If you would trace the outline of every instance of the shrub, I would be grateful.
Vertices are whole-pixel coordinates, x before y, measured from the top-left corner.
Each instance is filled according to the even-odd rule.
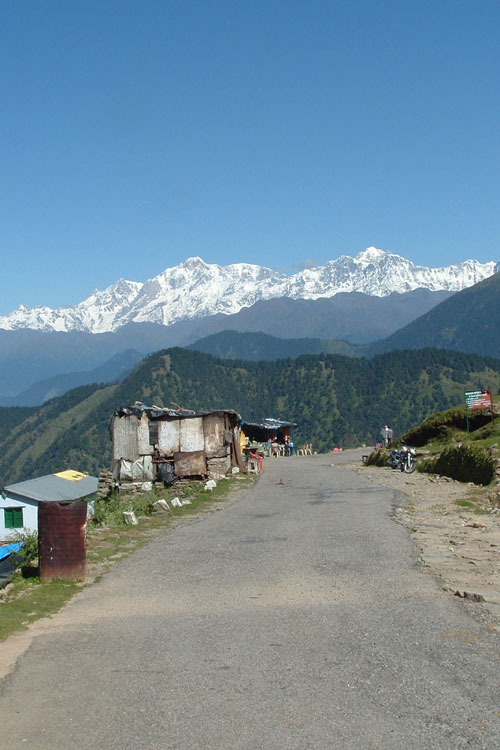
[[[151,515],[153,509],[151,504],[158,498],[151,492],[132,495],[117,493],[113,494],[109,498],[96,500],[94,504],[93,520],[97,525],[108,524],[123,524],[123,511],[132,511],[139,515]]]
[[[23,558],[25,565],[29,565],[38,559],[38,532],[26,530],[22,532],[16,532],[14,540],[16,542],[21,542],[23,546],[19,552],[19,556]]]
[[[438,458],[421,461],[417,469],[421,472],[438,474],[450,477],[462,482],[471,482],[482,485],[489,485],[495,476],[495,463],[489,450],[477,446],[465,445],[460,445],[448,448],[442,452]]]
[[[376,466],[383,467],[388,465],[388,461],[390,456],[390,452],[384,449],[378,449],[373,451],[367,458],[366,465]]]

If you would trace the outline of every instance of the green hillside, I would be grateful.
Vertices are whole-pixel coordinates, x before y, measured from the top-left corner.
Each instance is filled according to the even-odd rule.
[[[415,320],[385,339],[368,346],[369,354],[375,354],[396,349],[414,349],[428,347],[434,347],[458,351],[475,353],[495,357],[500,356],[500,272],[473,286],[458,292]]]
[[[31,413],[35,411],[34,407],[19,407],[15,406],[15,407],[0,408],[0,441],[6,438],[9,433],[13,430],[16,425],[26,420]]]
[[[111,452],[108,425],[114,409],[137,401],[168,406],[174,403],[186,408],[209,409],[226,407],[238,410],[247,421],[270,417],[290,419],[300,423],[295,435],[297,444],[312,441],[315,450],[325,451],[337,444],[347,447],[377,441],[381,424],[390,424],[397,434],[402,434],[432,413],[462,403],[464,390],[487,386],[497,393],[500,380],[500,361],[477,356],[433,350],[392,352],[367,360],[334,355],[308,355],[276,362],[250,362],[217,359],[202,353],[175,348],[149,355],[122,383],[111,386],[83,386],[30,411],[28,418],[13,427],[0,441],[0,474],[3,484],[70,467],[95,474],[100,468],[110,468]]]

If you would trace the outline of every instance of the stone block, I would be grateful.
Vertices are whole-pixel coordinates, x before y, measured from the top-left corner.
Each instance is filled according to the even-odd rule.
[[[129,525],[138,525],[138,521],[133,511],[124,511],[123,514],[123,518],[125,523]]]
[[[157,511],[170,513],[171,509],[168,503],[165,499],[160,499],[153,503],[153,508]]]

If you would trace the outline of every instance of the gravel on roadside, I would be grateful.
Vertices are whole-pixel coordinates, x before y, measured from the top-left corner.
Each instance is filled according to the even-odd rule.
[[[364,476],[401,494],[394,507],[394,520],[404,525],[409,531],[420,551],[420,562],[433,574],[439,577],[443,590],[463,599],[476,608],[488,625],[500,631],[500,510],[489,503],[487,490],[470,484],[464,484],[446,477],[438,477],[416,472],[409,475],[383,467],[364,466],[358,463],[355,468]]]

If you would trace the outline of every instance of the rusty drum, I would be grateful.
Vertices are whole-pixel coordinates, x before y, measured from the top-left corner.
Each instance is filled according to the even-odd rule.
[[[38,536],[40,580],[45,582],[57,579],[77,581],[85,578],[87,501],[51,501],[38,503]]]

